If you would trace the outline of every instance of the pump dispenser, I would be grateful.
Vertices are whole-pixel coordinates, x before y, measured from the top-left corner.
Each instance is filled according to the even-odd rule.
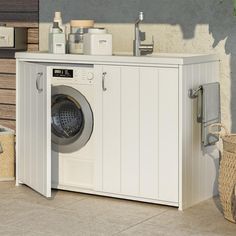
[[[53,27],[52,25],[51,31],[49,34],[49,52],[51,53],[60,54],[64,54],[66,51],[66,39],[65,34],[59,25],[61,23],[57,21],[57,18],[56,21],[53,22]],[[56,14],[55,15],[56,17]],[[55,21],[55,18],[54,19]]]
[[[61,28],[64,34],[65,32],[66,34],[65,30],[65,26],[63,24],[62,19],[61,12],[55,12],[54,19],[53,23],[54,22],[58,22],[59,29],[60,28]]]

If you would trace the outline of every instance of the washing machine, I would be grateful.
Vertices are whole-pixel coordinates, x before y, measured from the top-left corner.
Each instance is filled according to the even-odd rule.
[[[70,190],[81,189],[93,189],[94,183],[94,164],[96,152],[95,143],[96,137],[96,133],[95,129],[96,125],[96,83],[94,73],[94,69],[92,65],[62,66],[57,65],[48,67],[48,73],[51,78],[51,123],[52,167],[52,187],[54,188]]]

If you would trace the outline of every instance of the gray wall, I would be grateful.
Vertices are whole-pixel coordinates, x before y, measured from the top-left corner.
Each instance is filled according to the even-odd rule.
[[[62,11],[64,22],[68,22],[72,19],[93,19],[99,23],[133,23],[139,12],[141,9],[145,15],[145,23],[149,23],[170,24],[174,25],[179,24],[181,27],[185,38],[192,38],[194,35],[195,26],[198,24],[208,24],[214,26],[218,23],[221,31],[227,31],[230,27],[235,25],[236,21],[232,16],[233,8],[233,0],[39,0],[40,6],[40,22],[51,22],[55,11]]]
[[[54,11],[62,11],[65,23],[72,19],[84,19],[93,18],[99,23],[133,23],[137,15],[138,11],[142,10],[145,14],[145,22],[167,25],[179,26],[182,32],[182,38],[176,44],[176,49],[182,48],[184,53],[193,52],[201,52],[203,48],[207,45],[209,53],[216,52],[221,56],[221,79],[223,95],[223,102],[227,105],[223,105],[223,112],[229,114],[232,125],[232,131],[236,133],[236,17],[233,16],[233,0],[40,0],[40,22],[51,22],[52,20]],[[170,31],[165,40],[167,46],[162,48],[170,48],[170,43],[175,44],[171,38],[175,38],[175,31]],[[208,30],[201,33],[197,31],[201,25],[206,25]],[[194,43],[191,50],[185,46],[191,41]],[[213,42],[209,44],[210,39],[213,38]],[[204,37],[198,39],[199,35]],[[198,43],[194,41],[197,37]],[[224,65],[228,65],[229,59],[229,68]],[[227,110],[230,105],[230,112]],[[206,42],[204,46],[204,39]],[[150,30],[148,33],[151,34]]]

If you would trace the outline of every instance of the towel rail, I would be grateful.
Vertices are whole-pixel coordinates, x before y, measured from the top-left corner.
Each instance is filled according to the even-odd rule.
[[[189,89],[188,91],[188,95],[190,99],[196,99],[197,97],[197,101],[196,106],[197,106],[196,121],[201,124],[202,140],[203,145],[206,146],[214,145],[219,139],[220,138],[216,135],[212,134],[209,129],[209,126],[216,123],[220,123],[221,119],[220,114],[220,86],[219,82],[215,82],[213,83],[203,84],[198,87],[195,89]]]
[[[192,99],[194,99],[198,97],[199,90],[200,92],[202,90],[202,86],[198,86],[200,87],[196,89],[189,89],[188,92],[188,96]]]

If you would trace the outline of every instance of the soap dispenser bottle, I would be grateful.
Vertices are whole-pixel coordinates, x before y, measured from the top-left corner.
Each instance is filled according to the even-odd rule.
[[[61,12],[55,12],[54,18],[53,22],[58,22],[59,29],[60,28],[61,28],[64,34],[65,32],[66,34],[66,29],[65,25],[63,25],[62,19]],[[50,29],[50,33],[52,33],[53,26],[51,26]]]
[[[61,28],[60,29],[59,24],[58,22],[54,22],[53,25],[52,30],[49,34],[49,51],[50,53],[61,54],[65,54],[66,52],[66,39],[65,34]]]

